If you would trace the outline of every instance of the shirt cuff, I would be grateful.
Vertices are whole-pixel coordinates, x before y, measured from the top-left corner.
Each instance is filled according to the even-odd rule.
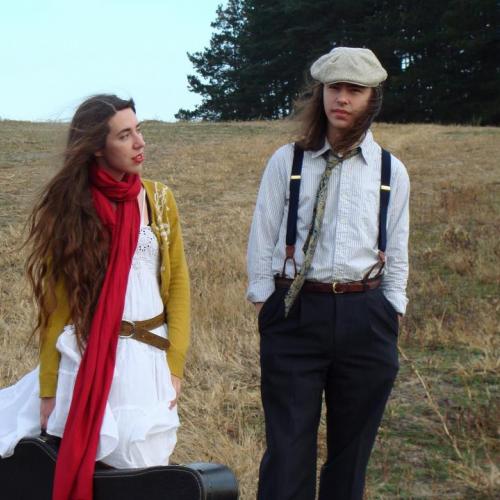
[[[406,295],[399,292],[384,289],[383,291],[384,295],[394,308],[397,313],[403,315],[405,314],[408,301]]]
[[[275,287],[274,278],[269,278],[271,279],[262,280],[250,283],[248,287],[247,294],[247,298],[251,303],[265,302],[270,295],[275,291]]]

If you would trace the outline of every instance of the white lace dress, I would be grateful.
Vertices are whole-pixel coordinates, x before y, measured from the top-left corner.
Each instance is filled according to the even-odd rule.
[[[164,351],[132,339],[120,338],[118,342],[115,370],[102,425],[96,459],[116,468],[133,468],[166,465],[176,443],[176,434],[179,424],[177,408],[169,409],[169,404],[176,397]],[[160,296],[159,279],[159,247],[157,239],[149,226],[142,225],[128,280],[123,318],[136,321],[150,319],[160,314],[164,307]],[[15,446],[21,438],[40,434],[39,415],[40,409],[38,367],[14,385],[0,391],[0,456],[7,457],[12,454]],[[59,337],[56,345],[61,354],[56,397],[56,406],[48,421],[47,433],[57,436],[62,436],[71,401],[72,393],[81,357],[78,350],[73,325],[67,325]],[[167,337],[167,328],[165,324],[152,332]]]

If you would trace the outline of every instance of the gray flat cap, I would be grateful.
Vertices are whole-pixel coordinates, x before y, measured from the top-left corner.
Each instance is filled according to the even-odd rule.
[[[387,73],[375,55],[371,50],[363,48],[336,47],[327,54],[323,55],[312,64],[311,69],[311,74],[314,79],[326,84],[340,82],[345,82],[367,87],[375,87],[387,79]]]

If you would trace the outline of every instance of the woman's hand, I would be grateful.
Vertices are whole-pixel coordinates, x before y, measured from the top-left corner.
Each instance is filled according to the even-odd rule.
[[[178,377],[174,375],[171,375],[171,381],[176,393],[176,395],[175,399],[170,402],[169,409],[170,409],[174,408],[177,403],[181,390],[181,386],[182,380]]]
[[[55,397],[45,397],[41,399],[40,410],[40,424],[41,430],[46,430],[49,417],[54,409],[55,405],[56,399]]]

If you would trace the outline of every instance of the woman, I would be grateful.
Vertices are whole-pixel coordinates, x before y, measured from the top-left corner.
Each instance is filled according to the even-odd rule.
[[[0,456],[9,456],[20,438],[46,430],[48,434],[63,437],[56,466],[54,498],[92,498],[92,474],[96,460],[120,468],[166,465],[175,445],[178,422],[176,402],[180,392],[185,357],[189,341],[189,281],[177,209],[172,192],[160,183],[140,179],[145,145],[132,100],[123,100],[113,95],[96,95],[81,103],[71,122],[63,167],[44,190],[31,216],[28,243],[33,247],[26,266],[38,307],[38,323],[36,329],[40,336],[40,366],[15,385],[0,392]]]

